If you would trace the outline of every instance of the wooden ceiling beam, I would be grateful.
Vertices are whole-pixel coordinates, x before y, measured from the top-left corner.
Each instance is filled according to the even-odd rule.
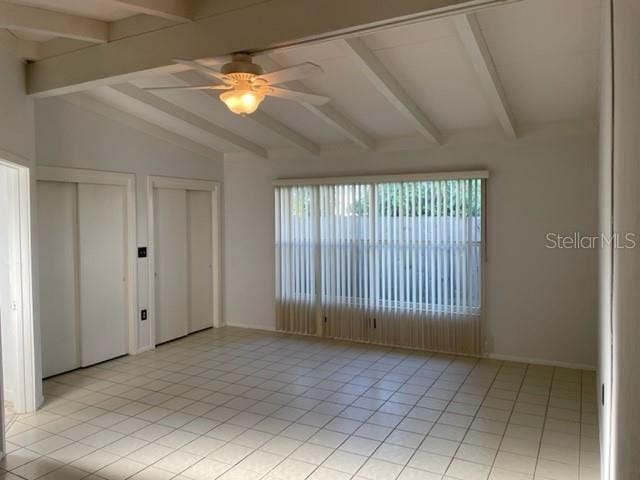
[[[189,21],[193,19],[194,8],[193,7],[193,0],[100,0],[100,3],[111,5],[128,10],[136,14],[143,14],[180,22]]]
[[[15,34],[8,30],[4,30],[0,29],[0,44],[11,51],[16,56],[25,60],[37,60],[41,55],[41,43],[29,40],[18,38]]]
[[[29,6],[10,3],[0,2],[0,28],[22,30],[59,37],[86,41],[94,43],[104,43],[108,41],[109,30],[107,22],[69,14],[57,12]]]
[[[435,143],[441,143],[441,136],[439,132],[410,96],[406,92],[402,86],[394,76],[360,38],[351,38],[339,41],[348,55],[357,65],[363,73],[384,97],[412,124],[417,131],[429,141]]]
[[[503,88],[486,41],[482,33],[479,23],[475,14],[466,14],[453,17],[453,21],[461,41],[477,75],[484,95],[489,106],[495,114],[506,135],[510,138],[517,138],[515,123]]]

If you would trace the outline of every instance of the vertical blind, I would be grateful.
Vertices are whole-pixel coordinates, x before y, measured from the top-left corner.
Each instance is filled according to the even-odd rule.
[[[276,185],[275,200],[276,226],[276,316],[277,330],[392,345],[478,354],[481,350],[484,178],[445,179],[286,185]]]

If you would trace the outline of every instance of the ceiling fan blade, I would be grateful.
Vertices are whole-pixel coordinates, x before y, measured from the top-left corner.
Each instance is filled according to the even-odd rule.
[[[222,55],[214,57],[211,57],[200,59],[196,62],[210,68],[218,68],[224,64],[233,61],[233,56],[229,54],[230,55]]]
[[[267,94],[276,97],[296,101],[313,105],[322,105],[331,100],[327,97],[282,88],[274,87],[270,87]]]
[[[174,58],[173,61],[189,67],[193,69],[198,70],[207,75],[218,80],[222,81],[226,83],[230,81],[229,77],[214,69],[204,65],[192,60],[180,59]]]
[[[323,70],[320,66],[310,62],[306,62],[304,63],[285,68],[261,75],[257,78],[263,80],[272,85],[308,77],[323,72]]]
[[[233,87],[226,85],[197,85],[195,86],[169,86],[151,87],[147,87],[143,89],[145,90],[155,91],[160,90],[227,90]]]

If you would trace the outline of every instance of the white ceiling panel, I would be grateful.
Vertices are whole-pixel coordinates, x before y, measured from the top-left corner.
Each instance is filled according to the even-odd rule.
[[[487,9],[476,14],[496,66],[526,62],[537,57],[569,57],[588,52],[596,52],[599,48],[600,0],[526,0],[497,8]]]
[[[497,122],[485,101],[474,71],[457,37],[441,37],[426,44],[412,44],[374,52],[399,81],[406,91],[438,129],[445,131],[495,126]]]
[[[596,116],[597,111],[598,67],[592,55],[584,54],[576,56],[561,58],[543,58],[524,65],[520,64],[498,67],[498,72],[508,96],[517,123],[527,125],[536,125]]]
[[[336,109],[343,112],[368,133],[375,136],[382,137],[405,135],[413,132],[410,125],[401,114],[391,106],[355,65],[347,57],[341,56],[315,61],[324,68],[324,73],[304,80],[304,84],[314,92],[323,95],[328,96]],[[280,65],[293,65],[307,60],[302,48],[272,55]]]
[[[316,115],[310,112],[304,107],[294,102],[272,98],[267,98],[260,107],[266,113],[270,115],[297,132],[318,144],[326,144],[343,143],[348,142],[348,139],[336,129]]]
[[[57,37],[46,33],[44,33],[28,30],[24,30],[12,28],[8,30],[16,37],[20,39],[37,42],[45,42]]]
[[[283,66],[303,62],[313,62],[321,65],[326,61],[344,56],[342,49],[333,42],[323,42],[305,46],[298,46],[285,48],[275,53],[271,53],[268,55],[259,55],[255,57],[255,61],[263,66],[266,71],[273,71],[272,61],[276,61]]]
[[[363,37],[368,47],[373,50],[385,49],[411,45],[427,43],[443,37],[454,37],[456,33],[449,19],[445,18],[441,18],[426,22],[414,23],[378,31],[372,34]]]
[[[526,0],[498,8],[489,9],[478,13],[478,19],[516,120],[520,125],[549,123],[596,115],[598,87],[600,0]]]

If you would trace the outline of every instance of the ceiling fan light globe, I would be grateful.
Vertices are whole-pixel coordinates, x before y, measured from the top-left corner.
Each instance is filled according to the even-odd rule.
[[[264,99],[265,95],[261,92],[250,90],[231,90],[220,94],[219,99],[228,107],[230,111],[236,114],[243,115],[254,113]]]

